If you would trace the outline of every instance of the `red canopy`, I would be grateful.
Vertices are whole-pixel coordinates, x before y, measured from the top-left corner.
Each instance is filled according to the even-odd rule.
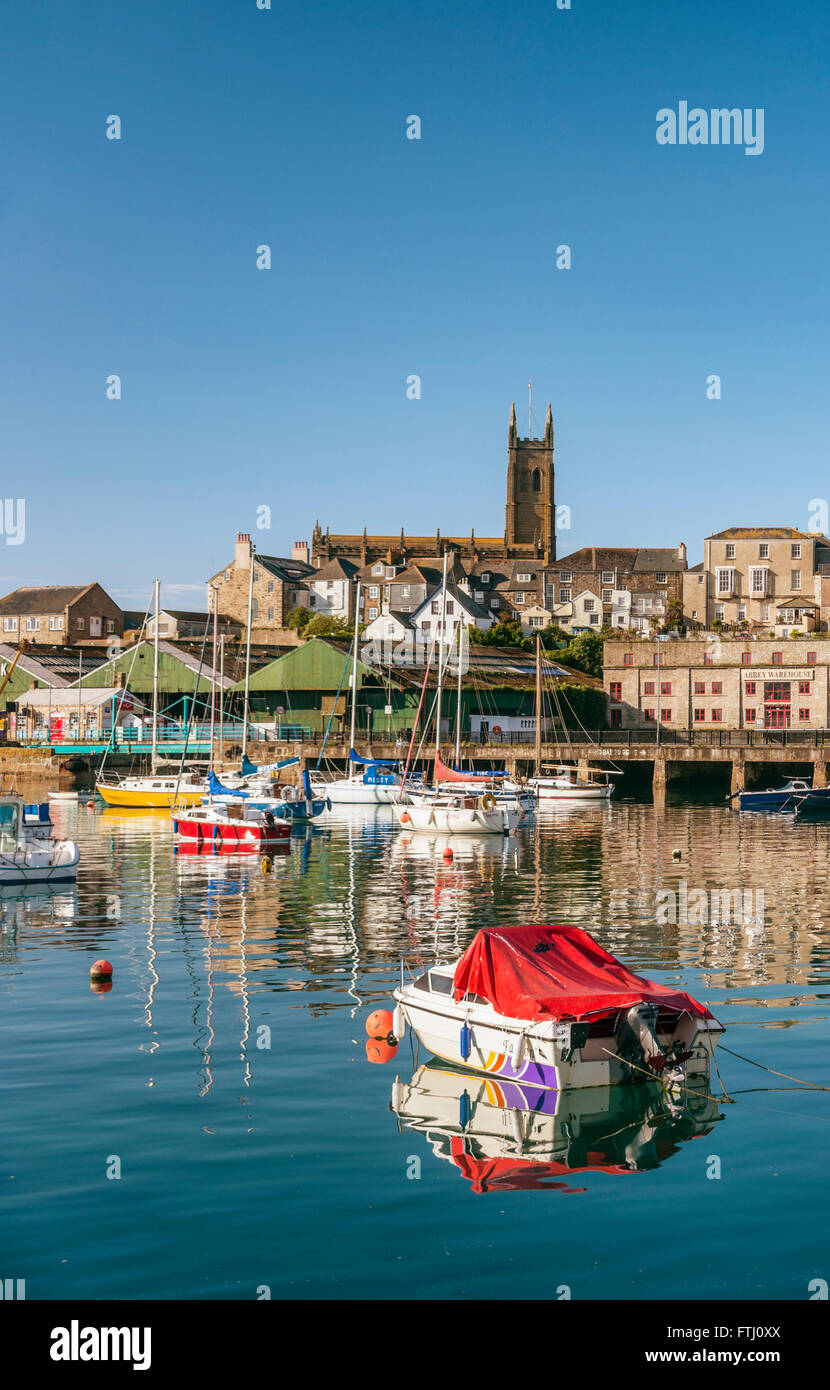
[[[470,772],[458,772],[446,765],[439,754],[435,760],[435,768],[434,773],[436,782],[446,781],[469,784],[474,781],[484,782],[493,780],[492,774],[486,776]]]
[[[699,1017],[712,1017],[708,1010],[688,994],[637,976],[598,944],[588,932],[574,926],[526,925],[502,928],[481,929],[455,967],[454,998],[459,1001],[468,991],[488,1000],[500,1014],[519,1019],[578,1019],[607,1015],[642,1001],[679,1012],[685,1010]]]

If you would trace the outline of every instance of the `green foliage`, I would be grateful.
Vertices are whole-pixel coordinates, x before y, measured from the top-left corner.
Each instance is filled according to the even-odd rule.
[[[348,638],[352,636],[351,629],[340,619],[320,614],[311,618],[304,626],[302,630],[304,636],[308,638],[316,636],[321,637]]]
[[[598,679],[602,679],[604,642],[600,634],[588,632],[574,636],[567,648],[559,654],[563,663]]]
[[[295,606],[288,614],[285,621],[285,625],[299,634],[303,633],[312,618],[310,610],[303,606]]]
[[[565,727],[572,730],[580,726],[589,730],[596,730],[605,727],[607,723],[607,700],[604,692],[587,687],[570,683],[563,683],[556,688],[560,696],[559,706],[563,714]]]

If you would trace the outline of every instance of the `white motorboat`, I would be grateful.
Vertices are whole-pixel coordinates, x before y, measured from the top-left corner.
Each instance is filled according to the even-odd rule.
[[[635,975],[586,932],[574,926],[522,926],[481,929],[458,962],[436,965],[395,991],[394,1039],[399,1039],[407,1023],[430,1052],[450,1063],[547,1090],[566,1090],[658,1078],[665,1084],[682,1085],[691,1076],[708,1077],[710,1061],[723,1028],[704,1006],[688,994]]]
[[[530,814],[517,803],[497,803],[491,793],[480,796],[435,792],[415,802],[397,805],[394,813],[401,827],[419,833],[451,835],[490,834],[506,835],[512,833]]]
[[[0,886],[65,881],[75,879],[80,855],[78,844],[70,840],[57,840],[52,837],[51,824],[48,820],[48,805],[44,803],[46,817],[31,814],[35,808],[27,808],[22,796],[2,795],[0,799]]]
[[[48,792],[49,801],[73,803],[77,802],[79,798],[79,793],[77,790],[73,791],[62,791],[57,790]]]
[[[206,841],[224,849],[235,849],[264,845],[289,838],[292,824],[287,820],[280,819],[269,809],[259,807],[245,800],[231,802],[212,802],[191,808],[175,809],[172,814],[174,834],[179,838],[201,843]]]
[[[351,770],[348,775],[327,780],[316,774],[310,774],[311,789],[314,797],[325,799],[336,805],[348,804],[371,805],[396,803],[400,794],[401,776],[397,769],[381,763],[367,763],[363,772]],[[353,751],[350,766],[353,770],[357,763],[357,756]]]
[[[439,756],[435,763],[435,783],[448,795],[483,798],[487,796],[498,805],[517,806],[527,813],[535,810],[537,800],[535,792],[526,784],[518,783],[504,774],[493,773],[485,775],[460,772],[449,768]],[[417,805],[432,799],[435,794],[432,789],[416,783],[408,782],[400,798],[401,802],[407,802]]]
[[[562,1092],[497,1081],[433,1063],[420,1066],[408,1082],[396,1076],[392,1089],[391,1107],[401,1128],[424,1134],[434,1155],[454,1165],[477,1193],[518,1190],[582,1190],[568,1185],[573,1174],[595,1171],[610,1175],[625,1175],[654,1169],[678,1150],[679,1144],[711,1130],[722,1119],[717,1102],[705,1085],[685,1089],[678,1098],[654,1080],[641,1086],[599,1087]]]
[[[534,791],[540,802],[555,800],[609,800],[612,796],[615,789],[610,779],[610,773],[604,774],[607,780],[586,779],[579,776],[575,768],[564,765],[556,769],[555,775],[543,775],[531,777],[528,784]]]

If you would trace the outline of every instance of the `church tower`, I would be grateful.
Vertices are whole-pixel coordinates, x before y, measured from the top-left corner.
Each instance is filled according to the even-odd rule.
[[[509,420],[506,519],[506,544],[508,555],[520,558],[525,556],[543,560],[547,564],[554,560],[556,546],[553,455],[554,443],[551,404],[547,406],[544,436],[540,439],[518,437],[516,410],[513,403]]]

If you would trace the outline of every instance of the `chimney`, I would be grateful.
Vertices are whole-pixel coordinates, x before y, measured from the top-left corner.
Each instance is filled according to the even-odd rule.
[[[293,542],[292,551],[292,559],[307,564],[309,563],[309,546],[307,542],[303,541]]]
[[[246,569],[250,568],[251,542],[250,533],[245,533],[240,531],[237,534],[234,553],[234,565]]]
[[[685,564],[687,560],[687,548],[684,542],[681,541],[677,549],[677,558]]]

